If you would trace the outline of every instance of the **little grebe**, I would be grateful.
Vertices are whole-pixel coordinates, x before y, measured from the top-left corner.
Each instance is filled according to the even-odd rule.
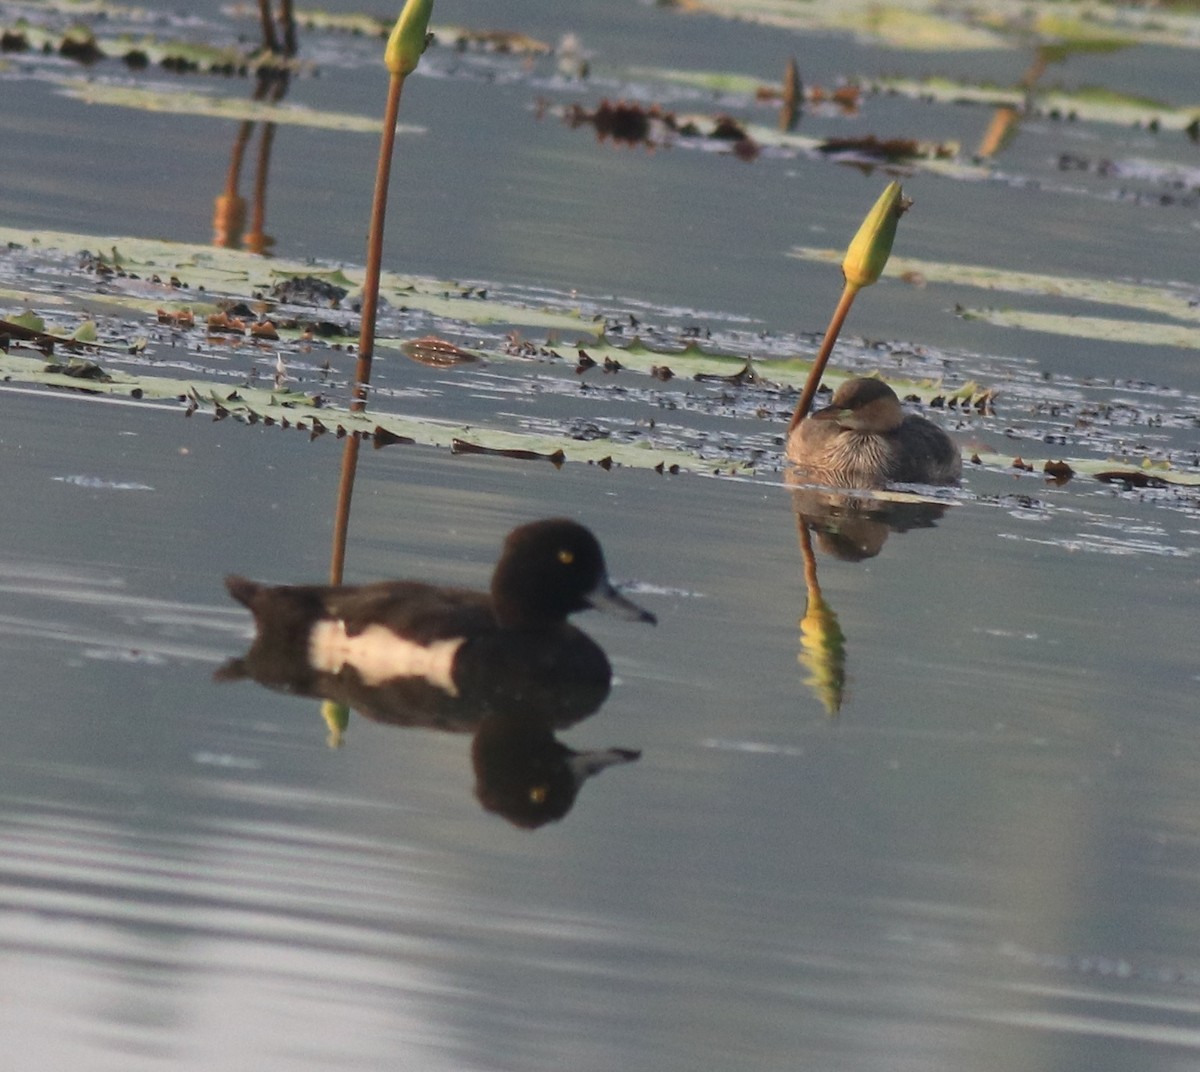
[[[830,405],[802,419],[789,432],[786,451],[790,461],[811,473],[818,482],[844,487],[879,487],[891,483],[952,484],[960,480],[962,468],[960,452],[945,432],[926,418],[905,413],[895,392],[881,379],[858,377],[844,382],[834,394]]]

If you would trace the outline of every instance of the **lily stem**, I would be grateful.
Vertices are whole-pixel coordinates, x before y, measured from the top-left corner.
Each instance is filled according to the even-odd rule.
[[[365,410],[374,351],[385,220],[396,125],[405,76],[393,74],[390,79],[373,198],[360,317],[360,332],[354,384],[350,406],[352,413]],[[351,501],[360,445],[359,436],[351,435],[345,444],[336,504],[329,576],[331,584],[340,584],[343,576]]]
[[[353,395],[350,410],[357,412],[365,408],[374,348],[384,231],[390,173],[396,126],[404,80],[404,75],[391,75],[377,169],[368,242],[361,311],[360,333]]]
[[[828,360],[855,297],[861,287],[847,281],[837,305],[832,315],[821,346],[808,377],[788,427],[789,434],[809,413]]]

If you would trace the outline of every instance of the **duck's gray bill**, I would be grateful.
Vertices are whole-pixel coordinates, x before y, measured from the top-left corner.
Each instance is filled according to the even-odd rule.
[[[656,625],[656,616],[633,602],[623,595],[606,579],[603,579],[585,598],[589,605],[595,609],[618,616],[627,620],[647,622]]]

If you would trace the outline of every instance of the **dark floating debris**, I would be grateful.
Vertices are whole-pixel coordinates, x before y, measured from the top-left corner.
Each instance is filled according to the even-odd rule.
[[[1115,470],[1095,473],[1096,479],[1108,484],[1124,484],[1126,489],[1163,488],[1168,487],[1168,481],[1149,472],[1129,470]]]
[[[444,367],[480,361],[479,355],[470,351],[462,349],[449,341],[430,335],[421,338],[404,342],[400,348],[405,355],[415,361],[432,367]]]
[[[160,308],[156,312],[158,322],[185,330],[193,328],[195,324],[195,314],[189,307],[173,311]]]
[[[0,28],[0,52],[56,55],[84,66],[91,66],[106,60],[123,62],[130,70],[142,70],[150,66],[154,56],[163,70],[181,74],[198,73],[243,77],[253,74],[260,77],[278,77],[311,69],[311,64],[280,54],[277,48],[270,47],[252,52],[243,52],[240,48],[178,41],[166,42],[145,41],[135,44],[126,36],[98,39],[90,27],[77,23],[57,32],[20,19],[16,24]],[[98,17],[102,19],[106,16],[102,10]]]
[[[950,143],[923,142],[912,139],[879,139],[874,134],[858,137],[825,139],[818,147],[819,152],[826,155],[878,162],[899,162],[916,159],[950,159],[957,155],[958,148]]]
[[[274,285],[270,292],[272,298],[281,303],[322,307],[337,308],[349,292],[348,288],[338,285],[318,276],[309,275],[285,279]]]
[[[112,378],[99,364],[89,361],[72,361],[65,364],[52,363],[47,365],[44,370],[47,373],[59,374],[73,378],[111,384]]]
[[[491,53],[533,56],[547,55],[555,51],[549,44],[519,32],[504,30],[474,30],[463,28],[456,28],[446,43],[458,51],[473,49]]]
[[[376,426],[371,436],[372,442],[375,449],[379,449],[391,445],[412,445],[416,442],[414,438],[393,433],[380,426]]]
[[[694,380],[702,382],[724,383],[733,386],[754,385],[766,382],[754,370],[751,362],[747,361],[741,370],[735,373],[727,375],[723,375],[715,373],[695,373]]]
[[[699,138],[728,143],[740,158],[751,159],[758,154],[758,147],[739,121],[728,115],[684,119],[656,104],[648,105],[626,101],[610,102],[605,98],[592,111],[577,103],[569,105],[563,112],[564,121],[573,129],[587,125],[593,126],[600,142],[610,140],[615,144],[653,148],[669,144],[678,137]]]
[[[532,450],[512,448],[492,448],[473,443],[457,438],[453,438],[450,451],[455,454],[476,454],[502,457],[520,460],[548,461],[557,468],[561,468],[566,459],[565,453],[559,449],[550,454],[540,453]]]
[[[1060,485],[1065,484],[1075,475],[1075,471],[1064,461],[1049,460],[1044,464],[1043,471],[1048,480]]]
[[[229,334],[242,335],[246,334],[248,326],[246,321],[236,316],[230,316],[228,312],[224,311],[212,314],[207,319],[206,325],[209,332],[216,334]]]

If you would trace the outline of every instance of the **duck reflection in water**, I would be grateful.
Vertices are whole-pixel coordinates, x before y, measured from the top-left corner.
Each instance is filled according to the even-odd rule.
[[[799,420],[787,435],[787,458],[821,483],[839,487],[879,488],[892,483],[954,484],[962,477],[961,453],[941,427],[922,417],[905,413],[895,392],[883,380],[858,376],[842,383],[834,394],[829,405]]]
[[[231,595],[253,612],[257,634],[246,656],[228,661],[216,674],[219,681],[251,678],[271,688],[346,704],[370,719],[387,724],[476,734],[476,777],[496,780],[476,787],[481,803],[521,826],[535,826],[566,814],[585,778],[611,765],[636,759],[638,753],[621,749],[579,754],[556,741],[552,733],[594,713],[608,696],[612,670],[603,649],[566,619],[569,614],[592,607],[632,620],[654,623],[655,617],[619,593],[609,581],[601,548],[589,529],[563,518],[521,526],[508,536],[488,593],[411,581],[383,582],[361,586],[268,586],[233,576],[226,580]]]
[[[641,756],[637,750],[614,748],[578,752],[561,743],[544,721],[521,716],[488,715],[478,724],[472,742],[472,763],[474,771],[476,796],[485,809],[502,816],[516,826],[532,829],[565,816],[574,804],[577,794],[587,779],[608,767],[635,761]]]

